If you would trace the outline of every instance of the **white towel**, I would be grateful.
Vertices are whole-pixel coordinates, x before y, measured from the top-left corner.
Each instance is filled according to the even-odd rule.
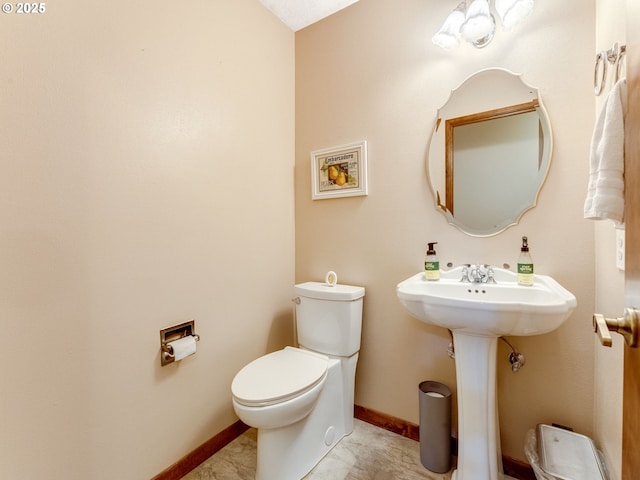
[[[609,219],[617,223],[623,222],[624,206],[624,119],[626,112],[626,80],[623,78],[616,83],[607,96],[604,104],[596,123],[593,134],[590,153],[590,174],[587,195],[584,207],[584,218],[597,220]]]

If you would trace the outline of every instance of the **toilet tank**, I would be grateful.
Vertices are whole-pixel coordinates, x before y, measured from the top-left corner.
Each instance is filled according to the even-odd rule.
[[[299,345],[310,350],[329,355],[342,356],[350,356],[358,352],[360,347],[362,324],[362,308],[365,291],[363,287],[336,284],[332,286],[323,283],[311,282],[294,285],[296,297],[296,326]]]

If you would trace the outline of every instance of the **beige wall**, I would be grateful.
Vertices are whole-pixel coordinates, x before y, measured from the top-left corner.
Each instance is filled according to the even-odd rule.
[[[427,241],[437,241],[441,263],[485,262],[497,265],[517,262],[520,235],[529,235],[536,271],[554,276],[578,297],[578,306],[572,317],[557,331],[543,336],[509,339],[526,355],[527,365],[515,375],[507,363],[508,350],[502,343],[499,348],[499,400],[503,453],[524,460],[523,445],[525,433],[539,422],[559,422],[591,436],[594,431],[594,345],[590,322],[594,306],[594,225],[581,217],[587,180],[588,152],[595,107],[592,85],[595,1],[537,2],[533,16],[512,34],[499,31],[492,44],[480,51],[466,45],[450,54],[440,50],[429,41],[453,6],[446,2],[404,1],[402,10],[388,0],[362,0],[347,9],[296,34],[296,280],[321,279],[329,268],[337,271],[341,281],[366,286],[363,340],[356,385],[356,403],[414,422],[418,421],[417,384],[422,380],[437,380],[455,388],[455,368],[446,351],[449,340],[446,330],[421,324],[404,312],[395,296],[395,284],[420,270]],[[554,135],[553,163],[537,207],[525,215],[520,224],[493,238],[472,238],[447,225],[443,216],[436,211],[425,173],[424,161],[435,111],[447,100],[450,90],[473,72],[489,67],[502,67],[522,74],[526,81],[539,88],[550,117]],[[311,201],[309,151],[360,140],[369,141],[369,196]]]
[[[594,337],[595,365],[595,400],[594,407],[595,429],[595,438],[605,457],[613,479],[619,479],[621,475],[622,425],[622,383],[624,342],[621,336],[614,335],[612,349],[603,348]],[[620,316],[624,308],[624,273],[615,267],[616,238],[614,224],[609,221],[595,223],[596,269],[596,294],[595,311],[611,317]],[[609,49],[616,41],[620,45],[624,44],[626,39],[626,0],[596,0],[596,52]],[[606,86],[602,94],[596,98],[596,113],[599,113],[608,92],[615,82],[614,68],[609,67]]]
[[[0,44],[0,316],[3,360],[0,370],[0,477],[4,479],[148,479],[236,420],[230,401],[230,384],[234,374],[249,360],[291,341],[291,290],[294,277],[293,183],[294,155],[294,34],[255,0],[223,0],[194,2],[63,0],[47,3],[45,15],[1,15]],[[201,338],[196,356],[161,369],[159,359],[159,329],[193,318]]]
[[[294,35],[255,0],[224,0],[175,5],[165,2],[63,2],[50,3],[44,16],[3,15],[0,36],[0,166],[0,313],[5,361],[0,370],[0,476],[14,479],[49,478],[149,478],[234,421],[228,391],[233,374],[250,359],[290,341],[290,290],[294,275],[293,169]],[[338,271],[341,281],[367,286],[362,349],[355,402],[417,423],[417,382],[428,378],[455,386],[455,365],[445,354],[449,338],[444,330],[423,326],[403,312],[395,297],[395,284],[420,269],[426,241],[439,241],[441,261],[515,263],[520,235],[529,235],[537,271],[553,275],[578,296],[579,308],[559,331],[540,337],[511,339],[529,362],[519,374],[510,373],[503,344],[499,353],[500,410],[504,453],[522,458],[522,437],[537,422],[560,422],[597,437],[609,459],[620,456],[616,426],[607,427],[606,410],[619,404],[611,391],[619,386],[604,373],[619,361],[619,341],[611,353],[595,347],[589,321],[594,310],[613,315],[622,308],[621,275],[613,266],[613,229],[605,222],[594,226],[580,217],[586,182],[588,145],[596,105],[591,91],[595,2],[538,2],[534,15],[513,34],[498,33],[492,45],[480,52],[466,46],[450,54],[438,50],[428,40],[452,7],[443,2],[406,1],[400,12],[386,0],[363,1],[296,35],[295,279],[321,279],[329,268]],[[433,116],[452,88],[473,72],[492,65],[511,69],[539,88],[550,115],[555,139],[553,164],[537,208],[526,215],[520,225],[496,237],[481,239],[461,235],[434,210],[423,165]],[[370,196],[311,202],[310,197],[309,151],[361,139],[370,142]],[[177,365],[159,368],[158,329],[192,318],[202,338],[196,355]],[[598,0],[598,50],[619,40],[615,8]],[[252,292],[248,303],[241,289]]]

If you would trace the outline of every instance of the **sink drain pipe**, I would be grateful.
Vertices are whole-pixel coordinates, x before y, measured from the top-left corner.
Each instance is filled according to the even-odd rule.
[[[505,337],[499,337],[502,341],[506,343],[512,350],[508,356],[508,360],[511,366],[512,372],[518,372],[525,364],[525,358],[524,354],[520,353],[515,348]],[[453,335],[452,331],[448,329],[451,339],[447,351],[449,357],[455,360],[455,349]]]

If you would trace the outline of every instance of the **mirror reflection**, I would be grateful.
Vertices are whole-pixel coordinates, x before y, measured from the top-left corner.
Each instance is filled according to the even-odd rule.
[[[549,166],[551,151],[551,133],[547,116],[536,89],[528,85],[517,75],[502,69],[488,69],[474,74],[453,91],[448,101],[438,112],[428,156],[428,173],[437,208],[448,217],[449,222],[468,234],[476,236],[494,235],[515,224],[526,211],[534,206]]]

